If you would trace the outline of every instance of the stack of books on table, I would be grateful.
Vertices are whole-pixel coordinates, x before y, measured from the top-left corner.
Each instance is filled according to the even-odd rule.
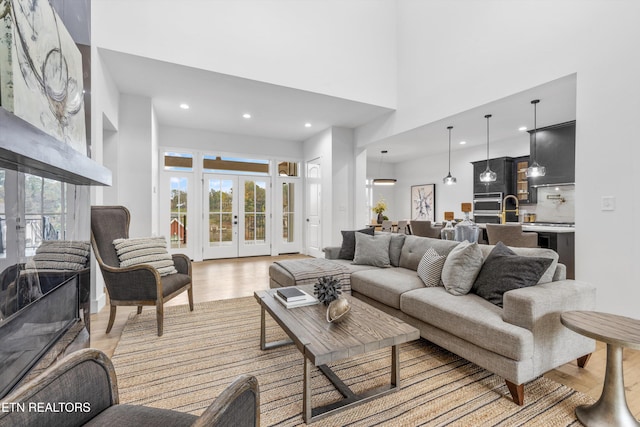
[[[318,300],[313,296],[301,290],[296,287],[284,287],[278,289],[274,295],[275,298],[287,308],[292,308],[316,304],[318,303]]]

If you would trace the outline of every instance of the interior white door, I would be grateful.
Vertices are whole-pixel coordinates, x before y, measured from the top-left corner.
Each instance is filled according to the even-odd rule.
[[[237,200],[239,207],[239,221],[238,256],[242,257],[247,256],[270,255],[271,249],[271,234],[270,229],[271,219],[271,215],[269,203],[270,197],[270,178],[262,176],[240,176],[238,188],[240,191]]]
[[[236,199],[239,195],[238,188],[238,178],[234,176],[211,174],[203,174],[203,214],[203,259],[224,258],[238,257],[238,224],[239,220],[238,203]]]
[[[321,165],[320,158],[307,162],[306,179],[307,194],[306,199],[306,253],[311,256],[323,258],[322,247],[321,206]]]

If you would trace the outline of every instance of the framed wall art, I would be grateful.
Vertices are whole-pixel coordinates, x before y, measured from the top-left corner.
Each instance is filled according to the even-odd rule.
[[[425,184],[421,185],[417,185],[411,186],[411,220],[429,220],[435,223],[435,184]]]

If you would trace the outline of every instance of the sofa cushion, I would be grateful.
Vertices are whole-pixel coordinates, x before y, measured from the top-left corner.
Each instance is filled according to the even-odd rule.
[[[374,268],[376,269],[366,270],[355,272],[351,275],[351,284],[352,290],[391,307],[398,309],[400,308],[400,296],[405,292],[415,289],[424,288],[424,284],[415,271],[401,268],[394,268],[384,269]]]
[[[355,236],[356,243],[353,264],[360,265],[368,265],[386,268],[391,266],[389,256],[389,248],[391,237],[389,234],[381,234],[372,236],[361,233],[356,233]]]
[[[426,286],[441,286],[441,275],[446,257],[438,254],[433,248],[428,248],[418,266],[417,273]]]
[[[456,296],[449,293],[442,287],[424,287],[401,294],[400,308],[404,313],[452,334],[485,349],[515,360],[524,360],[532,356],[534,349],[532,332],[528,330],[503,321],[502,316],[503,310],[474,294]]]
[[[443,266],[441,279],[446,290],[453,295],[465,295],[470,291],[481,268],[483,263],[482,251],[477,243],[471,243],[464,241],[450,251],[446,259]]]
[[[550,258],[519,256],[502,243],[498,242],[485,261],[472,288],[473,292],[499,307],[503,307],[503,294],[507,291],[536,285],[543,274],[552,262]]]
[[[552,282],[554,280],[554,276],[558,263],[559,256],[558,253],[550,249],[542,248],[531,248],[509,247],[517,256],[523,256],[548,258],[553,261],[541,277],[537,284]],[[486,259],[496,245],[480,245],[484,257]]]
[[[375,230],[372,226],[364,229],[359,230],[345,231],[341,231],[343,240],[340,251],[338,257],[340,259],[353,260],[355,252],[355,233],[357,232],[364,233],[370,235],[374,235]]]
[[[403,244],[399,265],[401,267],[417,271],[418,265],[427,249],[431,247],[440,255],[448,255],[453,248],[459,244],[459,242],[423,237],[411,235],[407,235]]]
[[[400,263],[400,259],[402,250],[406,236],[405,234],[391,233],[391,239],[389,247],[389,255],[391,266],[398,267]]]

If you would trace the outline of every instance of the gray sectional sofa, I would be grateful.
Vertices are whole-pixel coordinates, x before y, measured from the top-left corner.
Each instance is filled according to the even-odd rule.
[[[508,291],[503,296],[503,306],[499,307],[476,294],[454,295],[441,286],[427,288],[416,271],[423,256],[429,248],[433,248],[441,255],[447,255],[459,243],[409,235],[404,240],[396,267],[382,268],[365,265],[353,265],[351,260],[337,259],[341,247],[325,247],[325,258],[345,267],[350,273],[352,295],[418,328],[424,338],[504,378],[514,401],[522,406],[524,399],[524,384],[559,366],[576,359],[582,368],[595,348],[595,341],[570,331],[560,323],[560,314],[565,310],[593,310],[595,306],[595,287],[582,281],[566,280],[566,267],[557,263],[558,257],[552,250],[535,248],[509,248],[519,256],[549,257],[553,260],[546,273],[537,285]],[[281,266],[274,263],[270,268],[270,287],[291,286],[296,284],[295,279]],[[485,259],[495,246],[479,245]]]

